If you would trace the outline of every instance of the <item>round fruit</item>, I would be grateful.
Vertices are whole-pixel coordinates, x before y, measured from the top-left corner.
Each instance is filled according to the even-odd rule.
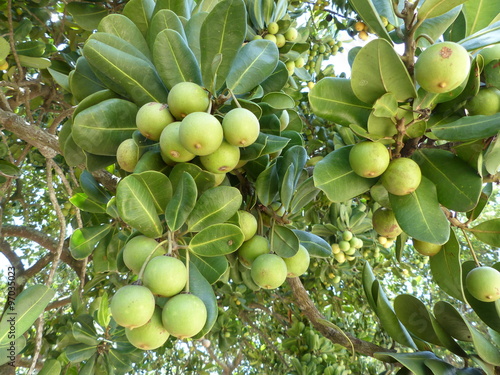
[[[146,138],[157,141],[160,137],[162,130],[169,124],[175,121],[175,120],[169,111],[167,105],[165,104],[155,102],[151,102],[143,105],[138,111],[136,117],[136,124],[138,129]]]
[[[264,237],[259,235],[254,235],[254,236],[242,244],[238,250],[238,257],[241,264],[248,268],[250,268],[255,259],[259,256],[265,254],[269,253],[270,247],[268,240]]]
[[[365,24],[363,22],[359,21],[354,24],[354,28],[356,31],[360,31],[364,30],[365,26]]]
[[[413,245],[414,248],[421,254],[425,256],[431,256],[435,255],[442,249],[442,245],[439,245],[427,242],[421,241],[416,239],[412,239]]]
[[[264,36],[264,40],[265,39],[272,41],[273,43],[277,44],[277,39],[275,35],[271,34],[267,34]]]
[[[240,151],[239,147],[230,144],[225,141],[223,141],[218,149],[214,152],[208,155],[200,156],[200,163],[204,166],[206,170],[216,174],[223,174],[228,172],[234,169],[237,165],[240,159]]]
[[[123,260],[125,264],[133,273],[138,274],[148,256],[152,253],[150,259],[165,254],[165,248],[159,245],[154,239],[141,235],[139,235],[129,240],[123,248]]]
[[[267,28],[268,33],[271,34],[277,34],[279,30],[279,25],[275,22],[270,22]]]
[[[392,210],[381,207],[374,212],[372,218],[372,222],[374,230],[381,236],[386,237],[396,237],[403,232],[399,225]]]
[[[176,119],[181,120],[189,114],[195,112],[205,112],[209,106],[210,102],[207,92],[203,88],[196,84],[191,82],[181,82],[172,87],[167,98],[168,107],[170,112]]]
[[[390,155],[388,149],[383,144],[378,142],[364,141],[354,145],[350,151],[349,156],[349,162],[354,172],[359,175],[366,178],[372,178],[380,176],[387,168],[390,162]]]
[[[267,289],[274,289],[280,286],[285,282],[287,275],[287,267],[285,262],[282,258],[275,254],[264,254],[257,257],[253,262],[251,266],[251,277],[256,284],[262,288]]]
[[[338,244],[341,251],[344,252],[348,251],[351,247],[349,242],[348,241],[340,240]]]
[[[424,50],[420,55],[414,67],[415,77],[417,81],[424,90],[433,93],[446,93],[456,88],[462,84],[469,75],[470,67],[470,58],[466,49],[457,43],[449,42],[441,42],[433,45]]]
[[[353,237],[353,233],[351,231],[347,230],[345,230],[342,234],[342,239],[345,241],[350,241]]]
[[[466,280],[466,285],[467,289],[472,296],[477,299],[484,302],[492,302],[498,300],[500,297],[500,272],[494,268],[485,266],[472,269],[467,275]]]
[[[294,41],[298,36],[298,31],[296,28],[292,27],[290,27],[285,33],[284,35],[287,41]]]
[[[495,87],[490,87],[486,88],[481,88],[477,94],[473,97],[466,103],[465,108],[471,116],[476,115],[493,115],[500,112],[500,91]]]
[[[260,130],[260,126],[258,118],[250,111],[244,108],[236,108],[229,111],[224,117],[222,124],[224,137],[229,144],[240,147],[246,147],[252,144],[257,140]]]
[[[119,289],[111,299],[110,308],[111,314],[116,322],[121,326],[131,329],[145,325],[151,318],[155,309],[155,299],[152,293],[147,287],[138,285],[128,285]]]
[[[495,45],[484,48],[480,51],[479,50],[479,54],[483,56],[484,62],[484,66],[488,65],[491,61],[500,59],[500,43]]]
[[[143,284],[150,289],[153,294],[168,297],[178,294],[185,287],[187,280],[187,270],[183,262],[176,258],[169,256],[160,256],[152,259],[148,262],[143,275]]]
[[[383,185],[389,193],[400,196],[409,194],[417,189],[421,181],[421,170],[417,163],[411,159],[407,158],[399,158],[391,161],[385,172],[382,175],[381,180]]]
[[[289,75],[291,76],[294,72],[295,70],[295,62],[292,60],[288,60],[285,64],[287,70]]]
[[[283,258],[286,265],[287,271],[287,277],[298,277],[304,274],[307,270],[309,266],[310,262],[310,257],[309,253],[305,247],[299,244],[299,248],[297,252],[294,256],[287,258]]]
[[[238,213],[238,224],[244,235],[244,241],[247,241],[254,237],[257,231],[258,225],[257,220],[254,215],[247,211],[240,210],[236,213]]]
[[[204,112],[195,112],[187,115],[181,123],[179,130],[179,139],[184,148],[193,154],[200,156],[208,155],[216,151],[220,146],[223,140],[223,129],[220,123],[215,116]]]
[[[166,342],[169,336],[168,332],[164,327],[162,321],[162,311],[157,306],[149,322],[142,326],[134,329],[125,328],[125,333],[128,340],[134,347],[144,350],[152,350],[160,347]]]
[[[276,44],[278,48],[279,48],[283,47],[286,43],[286,40],[284,35],[282,34],[277,34],[275,35],[276,39]]]
[[[302,57],[298,57],[300,58],[297,58],[294,62],[295,67],[298,68],[302,68],[305,64],[304,58]]]
[[[170,161],[171,162],[186,162],[192,160],[196,155],[188,151],[181,143],[179,137],[179,133],[181,122],[175,122],[165,127],[161,134],[159,142],[161,155],[164,160],[168,165]]]
[[[163,309],[162,316],[163,325],[170,334],[171,335],[181,339],[192,337],[201,331],[205,324],[207,319],[207,310],[203,301],[198,297],[192,294],[178,294],[167,301]]]
[[[131,139],[127,139],[120,143],[116,152],[117,162],[120,168],[128,172],[133,172],[139,160],[140,156],[140,152],[139,147],[136,143],[134,139],[130,138]]]

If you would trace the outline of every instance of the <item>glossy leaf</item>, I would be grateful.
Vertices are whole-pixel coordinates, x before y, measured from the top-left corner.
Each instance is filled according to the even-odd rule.
[[[125,5],[123,10],[123,14],[133,21],[145,37],[152,17],[155,6],[154,0],[129,0]]]
[[[90,346],[86,344],[80,344],[74,344],[69,346],[65,348],[65,352],[67,359],[71,362],[76,363],[80,363],[89,359],[97,350],[97,346]]]
[[[81,2],[71,2],[66,5],[66,10],[72,15],[74,22],[86,30],[93,30],[97,28],[99,23],[108,13],[104,7],[100,5]]]
[[[362,101],[366,103],[373,103],[380,97],[389,92],[393,94],[399,102],[403,102],[409,99],[417,96],[415,87],[403,62],[390,43],[383,39],[377,39],[370,42],[359,51],[353,63],[351,78],[351,84],[354,94]]]
[[[207,309],[207,320],[203,328],[194,338],[198,338],[202,337],[211,330],[217,319],[218,315],[218,310],[217,301],[212,287],[208,281],[202,275],[193,262],[190,262],[189,278],[190,288],[190,293],[191,293],[199,297],[204,303]]]
[[[458,340],[468,342],[472,341],[472,337],[468,327],[465,322],[463,318],[457,310],[450,303],[443,301],[438,301],[434,306],[433,311],[436,318],[439,323],[450,335]]]
[[[24,334],[35,322],[44,311],[46,307],[55,295],[55,291],[47,286],[38,284],[30,286],[22,291],[15,299],[8,304],[0,322],[0,343],[10,342],[15,340]],[[15,330],[11,331],[12,322],[15,322]]]
[[[196,234],[194,235],[189,244],[189,250],[200,256],[207,257],[225,255],[234,252],[240,247],[244,240],[244,236],[242,230],[236,225],[225,223],[221,223],[208,226],[204,228]]]
[[[197,3],[193,0],[185,0],[181,1],[175,0],[157,0],[155,10],[154,9],[155,14],[163,9],[168,9],[172,11],[176,14],[183,17],[189,19],[191,15],[192,10]]]
[[[342,202],[368,191],[372,185],[376,183],[378,179],[370,179],[364,178],[356,174],[352,169],[349,162],[349,154],[352,146],[347,146],[338,149],[332,152],[316,164],[313,173],[314,182],[316,187],[322,190],[327,196],[330,201],[335,202]]]
[[[104,204],[108,202],[111,197],[109,193],[96,181],[92,174],[85,170],[81,174],[79,178],[80,185],[85,194],[95,201]]]
[[[190,256],[190,262],[194,263],[199,271],[207,281],[211,284],[216,283],[226,271],[228,267],[228,262],[226,256],[219,256],[203,257],[193,253]]]
[[[70,242],[69,246],[71,254],[75,259],[84,259],[90,255],[99,241],[105,237],[109,232],[112,227],[108,224],[103,224],[96,226],[79,228],[73,232],[70,238]]]
[[[332,252],[330,244],[322,238],[312,233],[305,231],[293,229],[293,231],[299,240],[300,244],[305,247],[308,251],[311,257],[327,258],[331,256]]]
[[[263,205],[267,206],[271,204],[276,198],[278,194],[280,185],[279,184],[279,177],[277,169],[275,164],[273,164],[264,171],[260,173],[256,181],[255,188],[256,193],[259,200]]]
[[[424,34],[429,36],[433,40],[437,40],[454,22],[461,13],[462,6],[456,6],[456,7],[445,13],[439,16],[427,19],[418,27],[415,33],[415,40],[417,40],[417,46],[426,48],[432,44],[426,38],[422,37],[419,38],[419,36]]]
[[[202,194],[206,190],[216,186],[216,178],[214,174],[203,170],[198,166],[194,164],[190,163],[180,163],[175,165],[170,173],[169,177],[175,190],[181,179],[184,172],[190,174],[193,178],[196,184],[198,195]]]
[[[208,13],[204,12],[194,14],[189,20],[185,28],[185,31],[188,43],[191,50],[194,54],[199,64],[201,60],[201,55],[200,38],[201,28],[204,21],[208,14]]]
[[[483,222],[468,230],[476,237],[476,238],[485,243],[495,247],[500,247],[500,219],[492,219]]]
[[[496,21],[496,22],[459,41],[460,44],[469,51],[479,49],[490,45],[495,44],[500,42],[500,32],[499,34],[500,26],[500,21]]]
[[[414,153],[412,157],[419,165],[423,175],[433,182],[436,187],[439,202],[446,207],[455,211],[465,212],[474,208],[478,201],[482,188],[482,179],[477,172],[461,159],[450,152],[444,150],[434,149],[422,149]]]
[[[500,169],[500,132],[493,141],[492,141],[484,155],[484,164],[487,172],[493,175]]]
[[[485,337],[485,335],[479,331],[467,321],[465,321],[470,331],[475,349],[480,358],[488,363],[496,366],[500,366],[500,350],[493,344],[489,338]]]
[[[389,353],[387,352],[375,353],[375,358],[387,362],[391,362],[391,358],[397,361],[410,370],[412,375],[429,375],[429,370],[425,364],[425,361],[432,359],[433,360],[440,360],[434,353],[427,351],[418,351],[420,352],[408,353]],[[444,373],[439,375],[445,375]]]
[[[366,128],[366,124],[371,111],[372,107],[358,99],[354,94],[351,87],[351,82],[349,79],[337,78],[330,78],[328,77],[321,80],[315,85],[309,93],[309,103],[314,114],[327,120],[332,121],[341,125],[346,126],[353,124]]]
[[[211,225],[221,223],[227,220],[235,214],[240,207],[242,202],[242,196],[237,188],[225,186],[217,186],[206,191],[201,195],[187,220],[187,223],[189,231],[198,232]]]
[[[38,375],[60,375],[62,369],[61,364],[62,363],[55,359],[50,359],[46,361],[45,361],[42,368],[38,373]]]
[[[148,30],[147,40],[150,47],[152,51],[156,40],[158,35],[163,31],[167,30],[176,31],[187,43],[187,39],[182,22],[176,13],[170,10],[163,9],[157,12],[153,17],[151,21],[151,24]]]
[[[99,345],[99,340],[96,339],[97,334],[93,324],[94,320],[89,314],[83,314],[77,317],[77,321],[72,324],[72,329],[71,331],[75,339],[79,342],[87,345],[94,346]]]
[[[311,176],[300,184],[299,185],[291,200],[289,210],[290,214],[294,214],[298,212],[302,209],[309,203],[319,194],[320,190],[315,187],[313,177]]]
[[[280,90],[284,87],[287,82],[289,77],[288,72],[285,65],[282,61],[278,61],[276,67],[272,73],[260,84],[262,87],[265,93],[281,91]]]
[[[500,5],[497,1],[493,0],[469,0],[464,2],[464,11],[466,22],[466,35],[471,35],[489,26],[492,21],[497,17],[500,12]]]
[[[292,197],[295,190],[294,177],[295,179],[295,165],[291,164],[286,169],[285,174],[280,178],[281,184],[279,187],[279,195],[281,204],[288,213],[288,211],[290,202]]]
[[[13,363],[13,358],[22,351],[26,346],[26,339],[23,335],[14,340],[10,339],[4,342],[0,342],[0,366],[9,363]],[[15,354],[14,357],[11,356],[13,350]]]
[[[500,130],[500,113],[489,116],[484,116],[480,115],[463,117],[457,120],[432,127],[432,132],[437,138],[450,141],[466,141],[490,137],[496,135]]]
[[[434,184],[426,178],[422,176],[422,180],[418,188],[412,193],[402,196],[398,196],[389,194],[390,202],[398,223],[405,233],[412,237],[422,241],[438,244],[443,244],[448,241],[450,234],[450,225],[439,205],[436,188]]]
[[[371,29],[380,37],[391,43],[393,43],[389,35],[386,30],[377,10],[373,4],[372,0],[350,0],[349,2],[350,4],[356,12]]]
[[[189,173],[183,172],[181,178],[171,199],[168,203],[165,212],[165,218],[168,226],[171,231],[176,231],[184,224],[187,218],[196,204],[197,194],[197,189],[195,181]]]
[[[235,95],[243,94],[251,90],[262,82],[272,74],[277,65],[279,58],[278,50],[274,42],[267,40],[253,40],[241,48],[236,56],[234,61],[227,76],[227,86]]]
[[[106,211],[104,205],[97,202],[91,199],[84,193],[78,193],[73,195],[69,200],[73,205],[83,211],[95,213],[103,213]]]
[[[280,225],[276,224],[272,226],[269,239],[270,241],[270,247],[273,252],[281,257],[287,258],[292,256],[296,254],[298,250],[299,246],[299,240],[296,234],[290,229]]]
[[[195,56],[190,49],[185,39],[176,31],[167,29],[159,33],[156,38],[153,48],[153,55],[155,64],[162,81],[169,90],[178,83],[183,82],[192,82],[201,85],[202,83],[201,73]]]
[[[275,109],[292,109],[295,105],[293,98],[286,94],[281,92],[272,92],[267,94],[262,98],[262,102],[266,103],[270,106]]]
[[[129,179],[133,178],[140,182],[155,205],[156,211],[159,214],[164,213],[166,207],[172,196],[172,185],[168,177],[161,172],[153,171],[147,171],[139,173],[135,173],[129,176]]]
[[[471,221],[473,221],[479,217],[481,213],[488,203],[493,191],[493,187],[492,183],[487,183],[484,187],[480,196],[479,201],[477,205],[474,209],[474,210],[468,212],[467,214],[467,218]]]
[[[425,0],[421,6],[418,10],[418,15],[417,17],[419,21],[424,19],[436,17],[444,14],[448,12],[457,6],[462,4],[468,0]]]

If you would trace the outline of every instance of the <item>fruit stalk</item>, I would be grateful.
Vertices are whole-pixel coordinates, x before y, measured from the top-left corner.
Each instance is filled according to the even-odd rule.
[[[161,242],[149,253],[142,266],[138,275],[138,281],[141,281],[143,276],[144,271],[149,261],[157,249],[163,245],[164,244],[168,242],[169,246],[169,252],[166,254],[170,255],[171,251],[171,242],[168,238],[167,240]]]

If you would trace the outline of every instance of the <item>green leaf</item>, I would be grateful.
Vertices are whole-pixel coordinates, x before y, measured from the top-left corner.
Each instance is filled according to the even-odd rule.
[[[240,207],[242,202],[242,196],[237,188],[225,186],[219,186],[207,190],[201,195],[187,220],[188,227],[189,231],[198,232],[211,225],[221,223],[227,220],[235,214]]]
[[[287,167],[282,169],[286,169],[284,175],[280,177],[281,183],[279,187],[279,194],[281,205],[284,207],[285,211],[288,211],[292,196],[295,190],[295,185],[294,181],[295,173],[296,166],[292,164]]]
[[[240,160],[254,160],[264,155],[273,153],[277,152],[281,150],[290,142],[289,138],[282,137],[270,134],[260,133],[256,141],[248,147],[240,149]]]
[[[60,375],[61,373],[61,368],[62,370],[61,364],[58,360],[54,359],[49,359],[45,361],[44,362],[43,368],[38,373],[38,375]]]
[[[16,52],[20,55],[30,56],[35,57],[42,57],[44,54],[46,47],[45,43],[41,41],[37,40],[31,40],[33,41],[28,41],[20,43],[16,45]]]
[[[246,32],[246,14],[245,5],[243,0],[223,0],[217,4],[206,18],[201,28],[200,38],[201,54],[201,67],[204,85],[213,93],[222,86],[227,76],[235,58],[245,38]],[[222,57],[220,64],[214,70],[214,61]]]
[[[261,173],[259,175],[256,181],[255,186],[255,190],[258,198],[261,203],[266,206],[270,205],[276,198],[278,194],[279,190],[279,177],[277,169],[274,163]]]
[[[172,198],[167,205],[165,212],[165,217],[169,230],[174,231],[180,229],[195,206],[197,197],[197,189],[195,181],[189,173],[183,172],[180,180],[176,187],[175,193],[173,194]]]
[[[290,214],[295,214],[299,212],[309,203],[314,200],[317,195],[319,194],[320,190],[315,187],[313,177],[311,176],[301,183],[298,187],[291,200],[289,210]]]
[[[8,363],[14,365],[15,365],[15,361],[16,355],[20,353],[26,346],[26,339],[23,335],[14,340],[10,339],[4,342],[0,342],[0,366]]]
[[[88,346],[90,345],[79,343],[81,344],[76,344],[70,345],[65,348],[65,352],[67,359],[71,362],[76,363],[80,363],[87,360],[92,357],[92,356],[97,350],[97,346]]]
[[[354,59],[351,76],[351,84],[354,94],[362,101],[366,103],[373,103],[383,95],[389,92],[394,94],[398,102],[404,102],[411,98],[415,98],[417,95],[415,87],[403,62],[390,43],[383,39],[377,39],[370,42],[360,50]]]
[[[194,0],[185,0],[181,1],[175,0],[157,0],[155,9],[153,14],[155,14],[163,9],[168,9],[172,11],[179,16],[184,17],[188,19],[191,17],[192,9],[195,7],[196,3]]]
[[[145,235],[152,238],[157,238],[161,236],[163,232],[162,224],[158,216],[154,200],[151,196],[151,192],[137,179],[132,174],[120,181],[117,188],[116,199],[117,206],[120,216],[125,222]]]
[[[312,110],[315,115],[347,127],[351,124],[355,124],[365,128],[369,116],[372,109],[372,106],[365,103],[358,99],[354,94],[351,87],[351,80],[342,78],[333,78],[327,77],[319,81],[312,89],[309,93],[309,102]]]
[[[450,335],[458,340],[468,342],[472,341],[472,337],[469,329],[465,321],[458,311],[450,303],[443,301],[438,301],[434,306],[433,311],[436,319],[439,323]]]
[[[216,180],[216,176],[212,173],[203,170],[198,166],[194,164],[190,163],[177,163],[172,170],[169,175],[172,185],[175,191],[181,179],[184,172],[186,172],[192,176],[196,184],[198,194],[201,194],[208,189],[213,187],[217,185]]]
[[[469,0],[464,2],[463,12],[466,20],[466,35],[471,35],[487,27],[497,17],[500,12],[500,4],[494,0]]]
[[[0,172],[7,177],[16,177],[20,175],[21,174],[21,170],[15,165],[5,160],[0,160]]]
[[[332,254],[331,248],[330,244],[320,237],[312,233],[305,231],[293,229],[293,231],[299,240],[300,244],[305,247],[308,251],[311,257],[327,258],[331,256]]]
[[[469,230],[477,239],[485,243],[495,247],[500,247],[500,219],[491,219],[493,220],[488,220],[481,223],[470,229]]]
[[[490,45],[495,44],[500,42],[500,32],[499,34],[500,26],[500,20],[494,23],[459,41],[459,45],[460,44],[469,51],[476,50]]]
[[[46,69],[50,67],[51,66],[51,62],[49,59],[40,57],[33,57],[21,55],[18,56],[20,62],[22,66],[27,67],[29,67],[37,69]]]
[[[79,178],[80,186],[84,192],[88,197],[97,202],[103,204],[107,204],[107,203],[111,197],[107,190],[96,181],[92,174],[85,170],[81,174]]]
[[[119,239],[119,233],[116,233],[116,230],[112,230],[104,239],[102,239],[96,247],[92,255],[94,271],[98,273],[103,273],[113,271],[117,271],[117,260],[118,254],[124,244],[124,241]],[[118,217],[117,213],[115,217]]]
[[[438,244],[443,244],[448,241],[450,234],[450,225],[439,205],[436,188],[434,184],[426,178],[422,176],[422,180],[418,188],[412,193],[403,196],[389,195],[391,205],[398,223],[405,233],[412,237],[422,241]]]
[[[244,94],[260,84],[272,74],[277,65],[279,58],[279,53],[275,43],[268,40],[253,40],[248,43],[239,50],[227,76],[227,86],[235,95]]]
[[[382,361],[387,362],[392,362],[391,357],[397,361],[410,370],[412,375],[429,375],[429,370],[424,362],[430,359],[435,360],[440,360],[434,353],[427,351],[418,351],[420,352],[408,353],[389,353],[387,352],[375,353],[374,357]],[[445,375],[444,373],[439,375]]]
[[[107,9],[100,5],[80,2],[71,2],[66,5],[66,9],[73,17],[74,22],[86,30],[93,30],[97,29],[99,23],[108,13]]]
[[[446,207],[454,211],[466,212],[474,208],[478,202],[482,187],[482,179],[474,169],[461,159],[448,151],[436,149],[422,149],[414,153],[412,157],[419,165],[423,175],[432,181],[436,187],[439,202]]]
[[[104,238],[112,228],[109,224],[102,224],[102,225],[80,228],[74,231],[70,238],[70,242],[69,246],[71,254],[76,260],[84,259],[90,255],[100,240]]]
[[[274,224],[271,229],[269,237],[270,241],[270,249],[275,253],[281,257],[287,258],[291,257],[297,253],[299,246],[299,240],[297,236],[294,231],[286,227],[280,225]]]
[[[74,195],[68,200],[74,205],[83,211],[95,213],[105,213],[106,211],[105,206],[91,199],[84,193],[78,193]]]
[[[177,14],[170,10],[162,9],[153,16],[150,27],[149,26],[147,38],[148,43],[152,51],[158,34],[167,29],[178,32],[181,37],[187,42],[187,38],[185,34],[183,25],[180,19]]]
[[[432,133],[439,139],[451,141],[467,141],[490,137],[496,135],[500,130],[500,113],[489,116],[484,116],[480,115],[474,116],[466,116],[454,121],[442,124],[432,127]]]
[[[433,18],[427,19],[418,27],[415,33],[415,40],[417,40],[417,46],[427,48],[432,44],[426,38],[422,37],[419,38],[419,36],[424,34],[429,36],[433,40],[438,40],[440,36],[444,34],[446,30],[450,27],[461,13],[462,6],[457,6],[449,11],[439,16]]]
[[[10,44],[4,37],[0,38],[0,60],[5,60],[6,58],[10,53]]]
[[[157,214],[164,213],[166,207],[172,196],[172,185],[168,177],[162,173],[157,171],[146,171],[139,173],[135,173],[129,176],[129,178],[133,178],[140,182],[148,193],[155,206]]]
[[[185,39],[176,31],[167,29],[159,33],[156,38],[153,49],[153,55],[155,64],[162,81],[169,90],[179,82],[193,82],[201,86],[202,82],[201,73],[195,56],[189,47]]]
[[[417,19],[422,20],[429,18],[437,17],[444,14],[467,1],[468,0],[425,0],[424,2],[418,10]]]
[[[211,284],[216,283],[226,271],[228,267],[228,262],[226,256],[219,256],[203,257],[192,253],[190,256],[190,262],[194,263],[199,271],[207,281]]]
[[[330,201],[335,202],[342,202],[368,191],[377,181],[377,179],[372,179],[364,178],[356,174],[352,169],[349,162],[349,154],[352,146],[347,146],[338,149],[332,152],[316,164],[313,173],[314,182],[316,187],[322,190],[327,196]]]
[[[193,236],[189,244],[189,249],[194,253],[198,255],[207,257],[214,256],[225,255],[234,252],[240,247],[244,240],[244,236],[242,230],[236,225],[224,223],[219,223],[206,227]]]
[[[295,102],[292,97],[284,93],[280,92],[272,92],[267,94],[262,98],[262,102],[266,103],[274,109],[282,110],[283,109],[290,109],[295,107]]]
[[[97,333],[94,327],[94,320],[89,314],[83,314],[77,317],[77,321],[72,324],[72,331],[73,337],[79,342],[91,346],[95,346],[99,344],[99,341],[96,337]]]
[[[188,43],[191,50],[196,57],[199,64],[201,60],[200,33],[202,25],[206,18],[209,13],[203,12],[194,14],[189,20],[185,28],[185,31],[187,38]]]
[[[472,337],[472,341],[476,350],[477,354],[485,361],[495,366],[500,366],[500,350],[492,343],[490,339],[485,337],[483,333],[480,332],[473,326],[467,321],[465,321],[468,327]]]
[[[468,212],[467,214],[467,218],[471,221],[473,221],[477,219],[483,211],[487,204],[491,196],[493,191],[493,187],[492,183],[487,183],[484,187],[479,199],[479,201],[477,205],[474,209],[474,210]]]
[[[204,327],[202,329],[194,338],[195,339],[202,337],[213,328],[218,316],[218,307],[216,298],[212,287],[208,281],[202,275],[193,262],[190,262],[189,278],[190,292],[191,293],[199,297],[204,302],[207,309],[207,320]]]
[[[75,117],[72,129],[72,136],[75,142],[79,146],[84,150],[93,154],[114,156],[119,145],[126,139],[130,138],[137,128],[135,122],[136,113],[138,109],[136,105],[128,101],[120,99],[107,99],[82,111]]]
[[[78,58],[76,64],[75,69],[69,76],[69,83],[71,91],[77,101],[81,101],[86,97],[93,93],[106,89],[105,85],[102,83],[93,71],[85,57],[82,56]]]
[[[33,285],[23,290],[16,298],[13,302],[10,298],[4,313],[0,325],[0,343],[7,343],[15,340],[24,334],[34,323],[38,317],[42,314],[49,303],[55,295],[55,290],[43,285]],[[16,327],[12,331],[11,327]]]
[[[285,64],[281,61],[278,61],[276,67],[272,73],[260,84],[263,89],[265,93],[276,92],[281,90],[285,85],[288,81],[289,78],[288,71]]]
[[[349,2],[353,8],[356,12],[371,29],[380,37],[391,43],[392,41],[389,35],[386,30],[384,25],[376,9],[373,4],[372,0],[350,0]]]
[[[143,35],[146,36],[147,32],[153,13],[155,6],[154,0],[129,0],[125,5],[123,10],[123,14],[134,22]]]
[[[390,118],[396,115],[398,108],[398,103],[395,95],[391,92],[382,95],[374,104],[373,109],[373,115],[379,117],[386,117]]]
[[[488,173],[494,175],[500,168],[500,133],[498,133],[494,140],[490,144],[487,150],[484,155],[484,165]]]

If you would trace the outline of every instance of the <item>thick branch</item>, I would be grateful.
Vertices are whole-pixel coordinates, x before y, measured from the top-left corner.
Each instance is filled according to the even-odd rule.
[[[320,313],[308,295],[307,292],[299,278],[288,278],[287,280],[289,285],[290,285],[295,298],[294,301],[295,303],[307,318],[320,333],[334,343],[341,345],[349,349],[355,348],[353,349],[360,354],[374,357],[373,356],[375,352],[386,352],[391,350],[357,338],[347,333],[343,333],[338,330],[326,325],[322,323],[326,318]]]

